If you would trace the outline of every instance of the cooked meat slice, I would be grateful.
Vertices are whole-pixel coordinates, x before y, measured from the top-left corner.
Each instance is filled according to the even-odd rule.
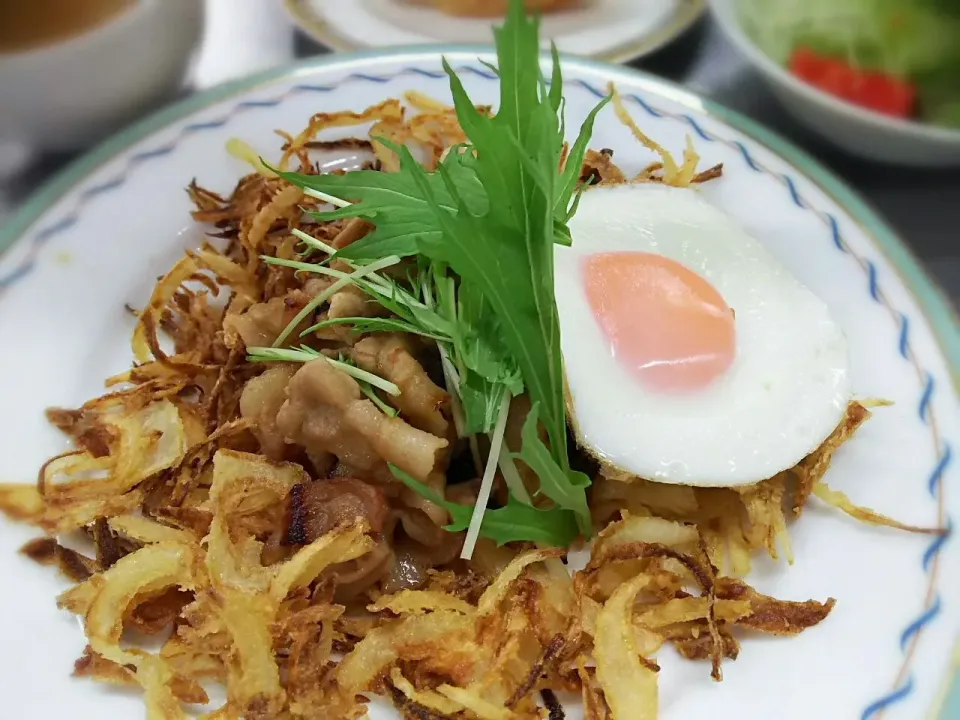
[[[337,280],[333,277],[323,275],[312,277],[307,280],[304,285],[303,290],[306,294],[313,298],[325,291]]]
[[[448,524],[448,514],[446,510],[431,502],[418,493],[408,487],[404,486],[400,494],[400,499],[403,504],[423,514],[429,521],[438,526]],[[425,479],[424,483],[441,496],[445,496],[447,485],[446,475],[442,472],[433,472]],[[432,543],[424,541],[427,545]]]
[[[425,479],[444,461],[448,442],[411,426],[401,419],[387,417],[362,394],[356,381],[321,358],[302,365],[290,381],[287,392],[288,398],[278,414],[277,424],[287,439],[305,446],[310,452],[325,451],[335,454],[340,461],[365,473],[375,474],[385,461],[394,464],[421,480]]]
[[[373,532],[381,532],[389,511],[386,499],[379,489],[356,478],[339,478],[298,484],[291,489],[288,500],[290,504],[289,519],[287,530],[287,541],[292,544],[306,544],[314,541],[339,526],[348,525],[361,519],[366,520]]]
[[[448,441],[413,427],[399,417],[391,418],[386,416],[371,402],[365,398],[348,406],[343,412],[343,417],[348,426],[356,429],[371,443],[378,455],[386,461],[422,480],[428,479],[435,470],[445,464]]]
[[[416,589],[425,584],[427,577],[427,572],[432,566],[423,553],[419,552],[419,548],[412,543],[406,543],[404,547],[395,547],[389,564],[383,577],[382,587],[383,593],[394,593],[407,589]]]
[[[354,358],[361,368],[384,377],[398,386],[402,392],[398,397],[390,399],[413,426],[440,437],[446,437],[450,429],[450,423],[441,410],[449,404],[449,394],[432,381],[420,363],[415,359],[402,339],[395,335],[375,335],[363,339],[354,346]]]
[[[278,427],[287,439],[303,446],[310,452],[329,452],[365,477],[375,474],[383,462],[370,443],[362,434],[344,422],[341,407],[363,398],[355,381],[321,359],[301,366],[288,387],[288,397],[277,416]]]
[[[329,302],[328,318],[333,319],[351,317],[376,317],[386,314],[385,308],[379,303],[372,299],[360,289],[351,285],[339,291],[332,296]]]
[[[581,182],[591,181],[595,184],[620,184],[626,182],[627,178],[622,172],[612,161],[612,151],[597,151],[589,148],[585,155],[580,178]]]
[[[366,220],[362,218],[351,218],[344,226],[340,233],[333,239],[332,244],[337,250],[341,249],[365,236],[372,230],[374,226]]]
[[[241,315],[228,315],[223,322],[226,331],[235,331],[241,337],[246,347],[270,346],[297,314],[309,301],[310,297],[302,291],[295,291],[284,297],[276,297],[264,303],[256,303]],[[303,327],[296,330],[290,337],[297,339],[299,332],[306,327],[305,322]]]
[[[247,382],[240,397],[240,410],[243,417],[254,421],[256,425],[253,431],[261,446],[261,452],[273,460],[281,460],[285,458],[287,447],[284,437],[277,426],[277,416],[286,398],[286,389],[298,366],[292,364],[284,364],[271,367],[265,372]]]

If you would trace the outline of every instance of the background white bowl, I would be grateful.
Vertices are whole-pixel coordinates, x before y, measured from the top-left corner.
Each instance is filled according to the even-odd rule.
[[[16,53],[0,54],[0,140],[22,144],[33,148],[69,150],[85,147],[132,120],[156,104],[173,96],[179,88],[203,27],[204,0],[137,0],[133,7],[102,25],[67,40]]]
[[[738,0],[709,0],[710,7],[719,25],[740,51],[763,76],[778,99],[797,119],[831,142],[853,154],[876,161],[922,167],[940,167],[960,165],[960,131],[892,118],[855,106],[818,89],[798,79],[763,52],[747,35],[741,27],[737,11]]]

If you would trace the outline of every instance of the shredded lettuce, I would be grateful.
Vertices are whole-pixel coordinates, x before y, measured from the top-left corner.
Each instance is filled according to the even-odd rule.
[[[763,51],[779,63],[785,64],[796,47],[806,47],[820,54],[843,59],[862,69],[881,71],[912,81],[918,89],[921,119],[938,124],[960,126],[960,4],[957,0],[776,0],[739,0],[738,10],[744,29]]]

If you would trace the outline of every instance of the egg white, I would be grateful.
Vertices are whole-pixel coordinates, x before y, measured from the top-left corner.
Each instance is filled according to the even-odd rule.
[[[555,246],[555,287],[569,404],[578,440],[596,458],[626,473],[661,482],[705,486],[736,486],[757,483],[793,466],[822,444],[843,418],[851,395],[847,341],[825,304],[797,280],[776,258],[732,219],[693,190],[646,183],[594,188],[584,193],[578,211],[570,223],[573,247]],[[614,358],[608,341],[593,314],[584,290],[581,263],[590,254],[615,251],[642,251],[672,258],[709,280],[735,312],[736,357],[728,371],[705,389],[689,393],[656,392],[643,388],[628,369]]]

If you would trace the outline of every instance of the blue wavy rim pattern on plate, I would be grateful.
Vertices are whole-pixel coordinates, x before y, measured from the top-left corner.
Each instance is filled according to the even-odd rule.
[[[725,138],[702,127],[692,115],[664,111],[633,92],[623,98],[654,118],[668,118],[686,124],[701,141],[724,144],[737,152],[748,170],[771,177],[779,183],[799,209],[813,213],[825,227],[827,238],[836,250],[852,258],[864,273],[864,288],[873,301],[885,308],[898,328],[897,353],[914,367],[922,390],[916,406],[917,420],[929,428],[938,460],[927,479],[927,492],[937,501],[939,525],[948,531],[934,539],[922,555],[921,562],[928,579],[923,611],[900,632],[899,640],[904,659],[894,680],[861,712],[861,720],[879,720],[887,709],[906,699],[913,692],[912,659],[920,635],[943,612],[937,589],[940,552],[952,535],[953,523],[946,511],[942,476],[953,460],[951,446],[941,437],[931,402],[937,389],[932,374],[925,370],[910,345],[910,317],[892,306],[881,287],[875,262],[853,252],[843,239],[836,217],[805,199],[792,175],[773,171],[757,159],[742,141]],[[927,312],[956,378],[960,359],[960,336],[954,314],[906,248],[876,216],[836,178],[797,148],[741,116],[700,99],[671,84],[640,73],[582,60],[565,58],[566,65],[603,69],[612,75],[626,76],[653,95],[666,92],[668,98],[702,110],[757,140],[800,168],[869,230],[879,249],[886,251],[892,263],[906,276],[902,279]],[[58,197],[79,183],[97,167],[141,139],[213,103],[265,83],[328,65],[339,65],[358,59],[471,52],[490,56],[490,48],[433,48],[361,53],[313,61],[231,83],[189,99],[147,118],[84,157],[47,185],[0,232],[0,252],[16,242]],[[441,71],[409,65],[384,75],[355,72],[328,84],[297,83],[281,94],[268,99],[238,101],[217,119],[183,125],[172,141],[128,156],[121,171],[109,180],[80,190],[75,207],[59,220],[36,231],[28,238],[28,251],[16,268],[0,277],[0,299],[15,284],[28,277],[43,246],[76,224],[85,206],[122,186],[133,172],[153,160],[170,155],[187,136],[224,127],[239,113],[276,108],[289,98],[306,93],[329,93],[349,83],[385,84],[403,75],[415,75],[438,81],[447,78]],[[957,681],[944,700],[942,720],[960,715],[960,694]],[[491,82],[498,78],[483,66],[463,65],[456,70]],[[600,98],[606,91],[581,79],[567,80]]]

